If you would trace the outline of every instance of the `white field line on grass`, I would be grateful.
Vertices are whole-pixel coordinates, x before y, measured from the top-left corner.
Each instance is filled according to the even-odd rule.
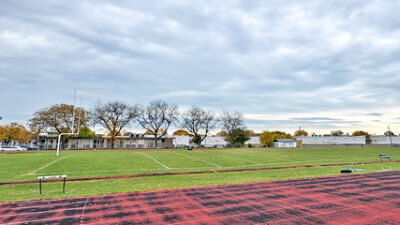
[[[74,155],[75,154],[70,154],[72,155],[69,155],[65,157],[57,159],[45,165],[44,166],[37,169],[27,174],[28,175],[33,175],[39,171],[48,167],[49,166],[54,164],[60,161],[70,157]]]
[[[263,166],[282,165],[286,165],[289,163],[301,163],[314,162],[318,162],[319,164],[324,163],[334,163],[334,162],[327,160],[306,160],[304,161],[292,161],[276,163],[259,163],[249,164],[234,166],[223,166],[219,167],[225,169],[234,168],[238,168],[242,167],[262,165]],[[145,172],[150,171],[162,171],[166,169],[158,169],[152,168],[150,169],[131,169],[113,170],[111,171],[118,172],[126,172],[141,171]],[[168,168],[171,170],[178,170],[197,169],[212,169],[216,167],[214,166],[212,167],[182,167]],[[85,170],[85,173],[91,174],[92,173],[102,172],[106,171],[105,172],[110,171],[106,169],[103,170]],[[104,166],[111,165],[109,164],[98,164]],[[81,167],[80,165],[80,168],[90,168],[90,166]],[[1,172],[0,170],[0,174],[8,174],[5,172]],[[53,172],[57,172],[59,171],[55,171]],[[292,165],[287,165],[290,166]]]
[[[317,160],[313,160],[295,161],[291,161],[275,163],[260,163],[259,165],[269,166],[276,165],[286,165],[292,163],[314,163],[314,162],[318,164],[319,165],[324,163],[327,164],[345,163],[352,163],[350,162],[334,162],[331,160],[319,160],[315,159]],[[344,159],[339,159],[342,160],[346,160]],[[291,166],[293,165],[289,165],[287,166]],[[358,162],[353,162],[356,163]]]
[[[260,162],[257,164],[262,165],[268,166],[271,165],[284,165],[290,163],[305,163],[316,162],[320,164],[325,163],[333,163],[331,164],[338,163],[346,163],[347,160],[351,160],[348,158],[342,158],[338,159],[334,158],[329,158],[325,160],[317,159],[315,159],[299,161],[290,161],[275,163],[260,163]],[[228,152],[232,154],[244,155],[249,156],[243,153],[233,152]],[[339,160],[342,162],[335,162],[335,160]],[[243,160],[245,160],[244,158]]]
[[[163,171],[165,171],[165,169],[126,169],[124,170],[112,170],[114,172],[138,172],[136,171],[144,172]],[[217,167],[213,166],[209,166],[207,167],[185,167],[177,168],[179,167],[174,168],[170,168],[170,170],[182,171],[183,170],[190,170],[199,171],[196,169],[214,169]],[[224,169],[238,168],[250,166],[256,166],[261,164],[246,164],[244,165],[234,166],[232,166],[220,167]],[[95,174],[99,172],[107,172],[111,170],[90,170],[92,171],[85,171],[85,174]],[[57,172],[59,171],[55,171],[53,172]]]
[[[262,163],[251,160],[246,159],[242,158],[233,157],[231,156],[224,155],[221,157],[233,158],[231,159],[241,160],[255,164],[262,165]]]
[[[141,152],[135,152],[135,153],[144,155],[149,158],[153,160],[155,162],[159,164],[165,168],[167,169],[171,169],[170,168],[159,161],[151,156],[145,153]]]
[[[241,167],[250,166],[261,165],[265,166],[280,165],[286,165],[289,163],[303,163],[314,162],[318,162],[318,165],[322,163],[336,163],[331,161],[333,160],[305,160],[303,161],[290,161],[286,162],[270,163],[261,163],[257,162],[250,164],[246,164],[238,166],[220,166],[220,168],[230,168]],[[148,169],[132,169],[112,170],[113,171],[119,171],[123,172],[124,171],[141,171],[164,170],[166,169],[162,169],[150,168]],[[179,167],[169,168],[172,170],[188,169],[205,168],[215,168],[215,166],[213,167]],[[97,164],[95,165],[100,165],[104,167],[106,167],[114,164],[107,163],[103,163],[101,164]],[[81,166],[81,165],[78,167],[83,169],[87,168],[89,169],[93,166],[88,165],[86,166]],[[99,171],[109,171],[105,169],[106,170],[90,170],[94,172]],[[4,173],[5,175],[8,172],[4,172],[0,171],[0,174]],[[85,173],[91,173],[87,170],[85,170]],[[170,152],[168,153],[178,154],[180,153],[177,153]],[[344,159],[338,159],[341,160],[346,160]],[[229,156],[224,156],[227,157],[231,157]],[[138,153],[140,152],[135,152]],[[12,167],[7,167],[10,168]]]
[[[284,165],[288,163],[273,163],[265,164],[261,163],[257,163],[255,164],[249,164],[234,166],[229,166],[219,167],[222,169],[230,169],[237,168],[246,167],[261,166],[259,165],[265,166],[280,165]],[[161,171],[165,171],[165,169],[121,169],[119,170],[112,170],[114,172],[146,172]],[[169,168],[170,170],[174,170],[181,171],[179,170],[206,169],[215,169],[215,166],[211,167],[183,167],[179,168],[179,167],[173,168]],[[105,170],[85,170],[85,174],[95,174],[99,172],[107,172],[111,170],[104,169]],[[51,172],[58,173],[62,173],[66,171],[53,171]],[[312,162],[310,161],[290,161],[293,162]],[[7,174],[7,172],[0,172],[0,176],[2,174]],[[318,161],[321,163],[324,161]],[[24,176],[26,175],[22,175],[20,176]]]
[[[289,163],[301,163],[314,162],[318,162],[319,164],[326,163],[335,163],[330,160],[306,160],[302,161],[293,161],[274,163],[260,163],[248,164],[236,166],[220,166],[219,168],[225,169],[236,168],[245,167],[260,166],[260,165],[264,166],[281,165],[285,165]],[[113,170],[111,171],[118,172],[134,172],[138,171],[145,172],[150,171],[148,172],[155,171],[162,171],[166,169],[156,169],[152,168],[154,169],[131,169]],[[205,169],[211,169],[215,168],[215,166],[213,167],[181,167],[171,168],[167,167],[171,170],[175,170],[180,171],[178,170]],[[105,169],[106,170],[89,170],[91,171],[86,170],[85,173],[90,174],[94,174],[100,172],[105,172],[110,171]],[[7,174],[7,172],[0,171],[0,175],[3,174]],[[51,171],[55,173],[59,172],[62,173],[62,171]],[[81,168],[90,168],[90,166],[85,166]],[[100,164],[105,166],[110,165],[105,163],[104,164]],[[173,154],[178,154],[179,156],[179,153],[175,153]],[[344,159],[338,159],[341,160],[346,160]],[[190,158],[192,157],[188,156],[186,156]],[[140,152],[135,152],[138,153]],[[174,152],[169,152],[172,153]],[[195,159],[198,160],[200,159]]]
[[[241,158],[239,158],[231,156],[225,155],[233,152],[224,152],[224,154],[219,157],[224,157],[233,159],[246,161],[251,163],[253,164],[251,165],[256,164],[262,165],[264,163],[257,162],[252,160]],[[239,154],[242,155],[246,155],[244,154]],[[223,168],[225,168],[224,166]]]
[[[196,157],[183,154],[174,152],[168,152],[171,153],[182,156],[196,160],[200,161],[205,162],[214,166],[218,168],[222,168],[222,167],[216,164],[209,161],[200,159]]]

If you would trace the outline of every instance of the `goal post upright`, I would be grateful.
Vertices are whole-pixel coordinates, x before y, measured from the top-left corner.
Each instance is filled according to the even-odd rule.
[[[78,130],[75,134],[74,132],[75,112],[76,93],[76,88],[74,91],[74,101],[73,105],[72,120],[72,128],[70,133],[60,133],[58,136],[57,149],[56,156],[59,156],[60,152],[61,137],[64,135],[74,135],[79,133],[79,128],[78,126]],[[79,118],[80,118],[80,114],[78,114]],[[80,124],[80,119],[79,121]]]

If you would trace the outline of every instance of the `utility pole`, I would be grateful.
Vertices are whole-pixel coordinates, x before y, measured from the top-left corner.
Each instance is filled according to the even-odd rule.
[[[75,110],[76,96],[76,88],[74,91],[74,100],[73,107],[72,122],[72,126],[71,133],[74,133],[74,129],[75,115]]]
[[[78,119],[78,126],[77,133],[79,134],[80,131],[81,121],[82,107],[81,109],[82,105],[82,98],[80,98],[79,108]]]
[[[302,148],[303,144],[302,137],[303,135],[301,133],[301,126],[299,126],[300,142],[300,148]]]
[[[301,126],[299,126],[299,133],[302,141],[302,136],[304,136],[300,134],[303,133],[301,131]]]
[[[390,126],[388,126],[388,130],[390,143],[390,147],[392,147],[392,142],[391,135]]]

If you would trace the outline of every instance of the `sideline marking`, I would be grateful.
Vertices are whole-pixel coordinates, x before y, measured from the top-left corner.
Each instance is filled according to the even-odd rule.
[[[258,165],[262,165],[263,163],[258,162],[251,160],[240,158],[230,156],[224,155],[222,155],[222,157],[226,157],[238,160],[242,160],[245,161]]]
[[[136,153],[144,155],[151,159],[155,162],[161,165],[167,169],[171,169],[170,168],[159,161],[151,156],[145,153],[141,152],[136,152]]]
[[[165,169],[161,168],[157,168],[159,169],[131,169],[115,170],[111,170],[114,172],[123,172],[146,171],[144,172],[151,171],[165,171]],[[170,168],[168,169],[174,170],[181,171],[179,170],[194,169],[215,169],[215,166],[206,166],[202,167],[176,167]],[[235,166],[228,166],[220,167],[224,169],[229,168],[238,168],[242,167],[251,166],[262,165],[258,163],[254,164],[247,164]],[[107,171],[111,171],[110,170],[92,170],[90,171],[85,171],[85,173],[90,174]],[[1,171],[0,174],[2,174]]]
[[[196,157],[183,154],[174,152],[168,152],[171,153],[179,155],[193,159],[204,162],[208,163],[217,167],[218,168],[222,168],[222,167],[214,163],[210,162],[209,161],[200,159]]]
[[[36,170],[29,173],[26,175],[33,175],[37,172],[47,167],[56,163],[57,162],[70,157],[74,155],[75,154],[70,154],[72,155],[69,155],[63,158],[57,159],[53,161],[38,169],[36,169]]]
[[[334,164],[321,165],[299,166],[292,166],[265,168],[247,168],[236,170],[213,170],[199,171],[177,172],[169,172],[153,174],[134,174],[130,175],[110,176],[97,177],[75,178],[70,178],[68,182],[75,181],[83,181],[113,179],[121,179],[141,177],[159,176],[184,175],[192,174],[221,173],[226,173],[248,171],[274,170],[283,169],[296,169],[313,167],[316,168],[323,166],[324,167],[334,166],[355,165],[375,164],[379,164],[381,161],[375,161],[371,162],[352,163]],[[37,183],[37,180],[29,180],[27,181],[0,182],[0,185],[13,185],[24,184]],[[387,171],[383,172],[378,170],[379,171],[372,171],[365,173],[368,174],[384,173],[399,172],[397,171]],[[351,175],[336,175],[339,176],[353,176]],[[63,180],[56,180],[53,182],[60,182]],[[395,162],[400,162],[400,160],[396,160]],[[19,196],[11,194],[9,195],[15,196]],[[297,177],[292,179],[298,179]],[[74,190],[70,191],[73,192]]]
[[[350,158],[343,158],[339,159],[333,158],[329,158],[331,159],[323,160],[316,159],[310,160],[296,161],[292,161],[273,163],[262,163],[258,162],[257,164],[266,166],[279,165],[285,165],[289,163],[307,163],[311,162],[326,163],[347,163],[348,160],[353,160],[353,158],[349,159]],[[233,154],[246,155],[246,154],[238,152],[230,152],[228,153]],[[334,160],[345,160],[342,162],[338,162]],[[243,159],[241,160],[245,160],[247,159]],[[248,160],[251,161],[253,160]],[[253,148],[252,150],[254,150]],[[228,155],[227,157],[229,157]]]

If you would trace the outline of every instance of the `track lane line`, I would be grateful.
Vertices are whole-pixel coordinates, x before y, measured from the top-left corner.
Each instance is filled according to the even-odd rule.
[[[240,215],[244,215],[247,213],[243,213]],[[352,199],[352,197],[348,198],[345,199]],[[279,201],[285,201],[283,200],[276,200]],[[332,212],[327,212],[325,212],[329,214],[330,213]],[[302,204],[298,206],[303,206],[303,204]],[[338,210],[336,210],[332,211],[333,212]],[[331,201],[334,202],[334,200]],[[226,216],[229,217],[231,216]],[[282,219],[285,220],[287,219]],[[284,206],[283,208],[285,208]],[[324,214],[323,212],[322,214]],[[281,221],[280,219],[279,221]]]
[[[361,176],[361,178],[365,179],[369,179],[369,177],[365,175],[368,175],[366,174],[360,174]],[[352,199],[353,199],[353,197],[349,197],[343,198],[344,197],[340,198],[339,196],[339,200]],[[362,193],[365,194],[367,196],[372,196],[379,195],[382,193],[374,194],[370,194]],[[334,178],[340,178],[342,177],[336,176],[331,177]],[[303,180],[305,181],[310,180],[310,178],[306,178],[306,179]],[[258,182],[256,183],[262,184],[265,182]],[[307,194],[303,194],[303,198],[305,196],[307,196]],[[270,182],[267,183],[273,183],[274,181]],[[35,200],[36,201],[31,201],[34,202],[39,202]],[[354,197],[355,199],[359,197]],[[276,201],[280,201],[282,200],[278,200]],[[0,216],[0,218],[2,217],[4,216]],[[48,201],[50,202],[53,200]],[[240,184],[237,185],[240,186]],[[200,189],[202,188],[200,187],[199,187]],[[4,204],[7,205],[7,204],[8,203]],[[99,195],[102,196],[104,195]],[[54,200],[57,201],[59,200]],[[29,214],[31,214],[30,212]]]

